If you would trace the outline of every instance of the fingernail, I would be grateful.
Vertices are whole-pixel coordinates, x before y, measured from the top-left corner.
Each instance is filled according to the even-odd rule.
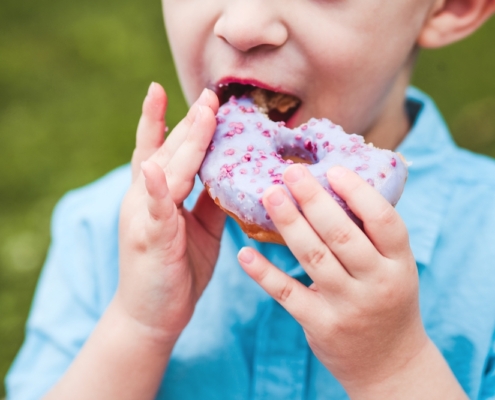
[[[282,191],[283,190],[278,189],[269,194],[267,199],[269,203],[273,206],[279,206],[284,202],[285,196]]]
[[[155,87],[155,82],[152,82],[149,87],[147,94],[147,96],[150,96],[152,93]]]
[[[203,107],[205,106],[198,106],[196,112],[194,119],[193,125],[194,124],[198,124],[200,121],[202,117],[204,110],[203,112]]]
[[[239,251],[238,256],[239,261],[240,261],[245,264],[249,264],[253,261],[255,257],[254,253],[250,248],[244,247]]]
[[[332,167],[327,173],[328,178],[333,180],[335,181],[341,179],[346,173],[346,169],[340,166],[334,166],[336,167]]]
[[[289,183],[295,183],[299,181],[304,175],[304,171],[302,166],[297,166],[297,165],[291,167],[287,169],[284,175],[284,180]]]
[[[199,104],[208,105],[209,92],[205,87],[202,92],[198,100],[198,102]]]

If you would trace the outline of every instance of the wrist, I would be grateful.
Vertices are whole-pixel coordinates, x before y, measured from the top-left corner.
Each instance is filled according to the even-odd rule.
[[[425,334],[426,338],[423,343],[413,354],[410,358],[403,357],[394,370],[389,373],[376,374],[374,379],[370,379],[366,381],[349,385],[346,389],[351,399],[399,398],[404,399],[434,399],[443,398],[455,400],[468,399],[453,374],[445,360],[435,345]],[[380,372],[380,367],[375,369]]]
[[[124,306],[122,299],[118,291],[107,309],[110,319],[114,321],[114,323],[120,327],[120,331],[142,344],[156,349],[160,353],[164,352],[170,354],[180,334],[173,332],[168,332],[162,329],[147,325],[142,322],[129,313]]]

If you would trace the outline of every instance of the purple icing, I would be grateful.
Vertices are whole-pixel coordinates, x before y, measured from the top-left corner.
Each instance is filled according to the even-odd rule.
[[[354,134],[346,134],[341,127],[326,119],[312,119],[295,129],[286,128],[283,122],[273,122],[259,112],[252,99],[246,98],[232,99],[220,108],[217,115],[217,128],[199,173],[202,182],[209,187],[211,196],[218,199],[224,208],[236,214],[240,219],[249,224],[256,224],[267,230],[277,232],[261,202],[264,191],[274,184],[282,185],[290,196],[288,189],[284,185],[282,177],[284,171],[293,161],[284,158],[295,156],[308,162],[307,168],[311,173],[348,214],[354,221],[359,222],[342,199],[333,192],[326,178],[326,171],[334,165],[341,165],[354,171],[376,189],[394,206],[400,198],[407,175],[407,167],[401,158],[392,151],[378,149],[365,143],[362,136]]]

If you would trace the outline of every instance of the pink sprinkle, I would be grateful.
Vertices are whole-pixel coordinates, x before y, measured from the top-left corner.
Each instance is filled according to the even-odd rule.
[[[239,105],[239,110],[242,112],[246,112],[246,108],[245,107],[241,105],[240,107]]]
[[[313,151],[313,144],[310,139],[306,139],[304,143],[304,148],[309,151]]]
[[[316,122],[315,121],[311,121],[309,125],[311,126],[315,126],[316,124]]]
[[[268,130],[264,130],[262,133],[263,136],[267,137],[271,137],[271,136]]]
[[[264,165],[259,161],[257,161],[256,164],[257,167],[261,167]]]
[[[350,138],[350,142],[351,141],[355,143],[358,142],[358,138],[354,136],[351,136]]]
[[[360,147],[363,147],[358,143],[357,143],[353,145],[350,150],[351,153],[355,153]]]
[[[383,179],[386,177],[386,173],[385,175],[382,171],[380,174],[379,172],[379,177]]]
[[[234,105],[237,105],[238,103],[234,95],[232,95],[229,100],[230,103]]]
[[[217,124],[219,125],[225,122],[226,120],[223,118],[217,116],[216,119]]]
[[[251,159],[251,155],[252,154],[248,153],[244,155],[241,160],[243,162],[249,162]]]
[[[262,127],[262,123],[261,122],[257,122],[256,124],[257,128],[261,128]]]
[[[235,152],[235,150],[233,149],[228,149],[223,153],[226,155],[233,155]]]
[[[235,131],[228,131],[225,136],[228,137],[233,137],[235,135]]]
[[[263,191],[263,189],[261,188],[259,188],[255,191],[258,193],[262,193]]]
[[[233,131],[238,134],[242,133],[244,129],[244,124],[240,122],[231,122],[229,125],[230,128],[233,128]]]
[[[302,125],[301,128],[302,131],[306,131],[308,128],[309,127],[305,124],[306,125]]]
[[[289,159],[285,161],[286,163],[290,165],[290,164],[294,164],[294,161]]]
[[[334,150],[336,148],[332,145],[330,143],[327,147],[326,145],[327,152],[330,152]]]
[[[209,148],[210,151],[212,151],[216,148],[215,147],[212,143]]]
[[[366,164],[361,165],[363,166],[359,166],[354,169],[357,171],[363,171],[368,169],[370,167]]]
[[[254,168],[253,171],[254,174],[256,175],[260,173],[260,169],[258,168]]]
[[[239,193],[238,196],[239,199],[242,200],[245,198],[245,194],[243,193]]]
[[[250,144],[247,148],[248,151],[253,151],[254,149],[255,148],[251,145]]]
[[[243,168],[238,171],[242,174],[247,174],[247,170]]]
[[[343,150],[344,152],[347,148],[347,146],[343,145],[341,147],[342,152]]]
[[[260,150],[258,151],[261,156],[264,156],[266,153],[262,150]]]
[[[279,121],[278,124],[279,127],[283,127],[287,124],[283,121]]]
[[[391,160],[391,164],[393,167],[397,167],[396,166],[397,163],[395,158],[392,158]]]
[[[316,136],[318,139],[321,139],[325,136],[321,133],[317,133]]]
[[[295,136],[296,141],[297,140],[301,140],[302,138],[302,136],[298,134]]]
[[[273,174],[274,170],[273,168],[270,168],[268,171],[269,174]]]
[[[265,218],[268,220],[270,220],[271,219],[269,215],[267,214],[265,214]]]
[[[373,179],[367,179],[367,181],[373,188],[375,186],[374,181]]]
[[[246,113],[254,113],[254,109],[252,107],[248,107],[246,110]]]
[[[226,115],[230,113],[230,108],[226,107],[222,110],[223,115]]]

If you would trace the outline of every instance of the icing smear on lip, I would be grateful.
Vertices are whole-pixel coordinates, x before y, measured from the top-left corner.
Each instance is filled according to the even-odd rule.
[[[326,119],[312,119],[295,129],[288,129],[283,121],[275,122],[263,115],[252,99],[244,97],[237,99],[233,97],[221,106],[217,114],[217,128],[207,152],[199,174],[210,195],[221,207],[238,221],[249,236],[258,240],[284,243],[263,206],[261,199],[266,189],[273,185],[282,185],[290,196],[288,189],[284,185],[282,177],[286,168],[295,162],[306,163],[309,171],[356,223],[361,224],[345,203],[331,188],[326,177],[326,171],[334,165],[341,165],[355,172],[376,189],[394,206],[399,199],[407,177],[407,167],[400,155],[391,151],[378,149],[364,142],[363,136],[346,134],[341,127]]]

